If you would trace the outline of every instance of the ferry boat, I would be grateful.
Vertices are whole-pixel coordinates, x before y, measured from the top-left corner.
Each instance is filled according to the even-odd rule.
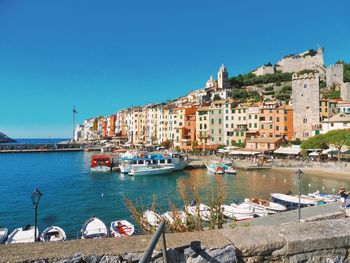
[[[90,166],[91,171],[94,172],[110,172],[112,168],[112,160],[111,156],[107,155],[95,155],[91,157]]]
[[[121,173],[130,173],[132,169],[138,170],[138,168],[155,166],[159,167],[173,167],[174,171],[182,170],[188,166],[188,160],[178,153],[169,153],[165,152],[164,154],[141,154],[135,157],[129,158],[123,158],[119,159],[120,164],[119,167]]]
[[[132,176],[139,175],[154,175],[165,174],[170,173],[174,171],[175,167],[174,165],[164,166],[157,166],[149,165],[151,166],[141,167],[133,167],[129,173],[129,175],[134,175]]]

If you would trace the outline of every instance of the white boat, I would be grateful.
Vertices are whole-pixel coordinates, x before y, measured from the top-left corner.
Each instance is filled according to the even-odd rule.
[[[318,191],[317,191],[313,193],[309,193],[308,196],[311,197],[318,199],[324,199],[322,200],[326,203],[331,203],[336,202],[340,200],[340,197],[338,195],[328,194],[323,194]]]
[[[103,237],[107,237],[108,235],[108,229],[102,220],[99,219],[95,217],[93,217],[89,219],[83,224],[81,231],[82,233],[82,239],[95,238]]]
[[[105,155],[101,154],[99,155],[95,155],[91,157],[90,164],[90,168],[92,172],[111,172],[112,167],[113,163],[113,160],[110,155]]]
[[[130,173],[133,168],[137,168],[135,169],[152,166],[157,166],[166,167],[173,166],[175,171],[181,170],[188,166],[188,160],[179,153],[169,153],[165,152],[162,154],[155,154],[143,153],[133,157],[129,158],[123,158],[119,159],[119,166],[121,173]]]
[[[206,163],[207,170],[212,173],[217,174],[224,174],[225,170],[223,166],[220,162],[216,161],[210,161],[207,165]]]
[[[288,207],[294,208],[298,206],[299,200],[299,196],[295,195],[289,195],[278,193],[273,193],[271,194],[270,194],[272,198],[272,201],[282,204]],[[301,197],[300,199],[300,203],[302,207],[307,206],[311,206],[316,205],[320,202],[316,200],[317,199]]]
[[[228,218],[237,220],[238,221],[249,219],[252,219],[254,216],[254,210],[253,208],[243,207],[236,207],[229,205],[221,205],[221,209],[224,216]]]
[[[162,220],[162,217],[158,214],[150,210],[146,210],[143,214],[143,218],[145,219],[148,224],[154,227],[157,227]]]
[[[210,207],[206,205],[202,204],[199,204],[197,208],[197,205],[189,205],[185,207],[189,214],[190,214],[193,216],[197,217],[199,213],[200,218],[204,221],[209,222],[210,220],[211,213],[210,212]]]
[[[242,203],[238,205],[234,203],[232,203],[231,206],[239,208],[243,208],[244,210],[244,208],[251,209],[253,210],[253,214],[260,217],[265,216],[267,216],[269,213],[269,211],[264,208],[254,207],[248,204],[244,203]],[[270,212],[273,213],[275,212]]]
[[[231,166],[229,166],[225,169],[225,173],[230,174],[236,174],[236,170]]]
[[[171,224],[173,224],[175,222],[186,223],[186,213],[182,211],[168,211],[161,216]]]
[[[61,228],[57,226],[52,226],[47,228],[41,233],[40,240],[44,242],[53,241],[62,241],[66,240],[66,236],[65,231]]]
[[[8,236],[8,229],[6,228],[0,228],[0,244],[4,243],[6,240]]]
[[[117,221],[111,222],[111,228],[110,226],[111,234],[112,236],[117,237],[131,236],[134,232],[134,225],[129,222],[130,221],[124,220],[119,220]]]
[[[150,166],[135,168],[131,168],[129,174],[134,176],[137,175],[154,175],[165,174],[170,173],[174,171],[174,165],[170,165],[166,167],[158,166]]]
[[[6,244],[19,243],[27,243],[34,242],[35,236],[35,227],[33,226],[24,226],[26,227],[16,229],[9,235],[7,239]],[[37,227],[36,232],[38,238],[39,236],[39,231]]]
[[[245,198],[243,202],[254,207],[261,208],[265,209],[269,211],[278,212],[286,211],[287,209],[288,208],[280,204],[258,198]]]

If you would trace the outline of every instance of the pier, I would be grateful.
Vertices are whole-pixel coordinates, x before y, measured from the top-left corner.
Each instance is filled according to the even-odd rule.
[[[81,151],[83,150],[85,145],[84,144],[68,143],[64,143],[62,144],[0,144],[0,153],[27,153],[48,152],[72,152]]]

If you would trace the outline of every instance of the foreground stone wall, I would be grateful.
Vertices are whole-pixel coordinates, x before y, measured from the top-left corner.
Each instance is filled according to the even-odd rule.
[[[234,229],[228,229],[191,233],[166,234],[168,249],[167,253],[169,262],[291,262],[350,262],[350,218],[320,221],[282,224],[278,226],[247,226]],[[124,238],[111,238],[95,240],[78,240],[63,242],[3,245],[0,246],[0,262],[33,262],[42,263],[51,262],[70,263],[99,262],[103,263],[112,262],[138,262],[150,239],[149,235]],[[157,246],[156,251],[153,255],[153,262],[162,262],[161,246]]]

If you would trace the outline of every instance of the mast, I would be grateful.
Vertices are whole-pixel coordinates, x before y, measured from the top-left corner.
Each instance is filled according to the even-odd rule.
[[[73,105],[73,135],[72,140],[73,144],[75,141],[75,132],[76,114],[78,113],[75,108],[75,105]]]

